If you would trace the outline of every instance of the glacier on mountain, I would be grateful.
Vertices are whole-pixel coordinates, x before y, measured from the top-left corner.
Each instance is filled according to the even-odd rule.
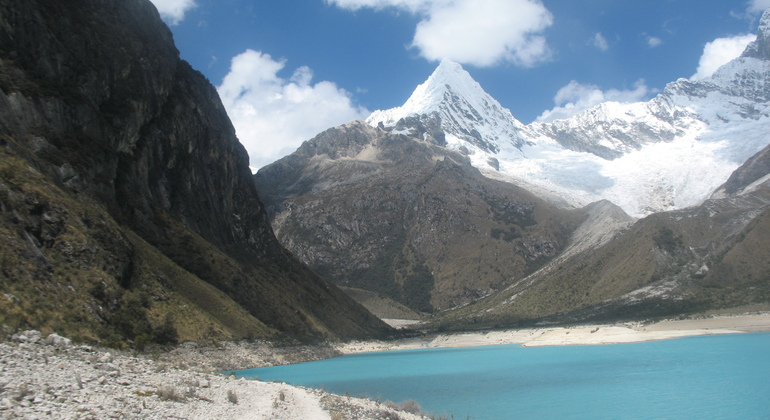
[[[423,121],[439,117],[445,134],[457,137],[489,153],[497,154],[504,145],[511,144],[518,148],[526,140],[518,134],[526,127],[522,123],[515,119],[510,111],[485,92],[481,86],[458,64],[444,59],[425,83],[419,85],[403,106],[387,110],[380,110],[373,112],[366,121],[375,126],[381,122],[386,126],[394,126],[403,118],[414,115]]]
[[[659,95],[647,102],[625,104],[614,102],[605,102],[570,118],[546,123],[523,124],[489,94],[456,62],[443,61],[425,83],[419,85],[404,106],[372,113],[366,122],[407,132],[410,125],[439,126],[443,134],[443,145],[465,153],[484,174],[518,184],[563,205],[578,207],[603,199],[613,202],[635,217],[697,205],[707,198],[745,161],[770,143],[770,10],[761,17],[757,38],[740,57],[723,66],[711,77],[700,80],[680,79],[667,85]]]

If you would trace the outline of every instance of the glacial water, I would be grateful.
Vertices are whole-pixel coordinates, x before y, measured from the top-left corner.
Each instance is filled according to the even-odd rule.
[[[584,346],[526,347],[511,345],[448,349],[434,349],[380,352],[344,356],[326,360],[299,364],[237,371],[235,375],[267,381],[276,380],[307,387],[322,388],[331,392],[400,402],[407,399],[416,399],[425,411],[462,419],[770,419],[770,332],[696,337],[643,343]]]

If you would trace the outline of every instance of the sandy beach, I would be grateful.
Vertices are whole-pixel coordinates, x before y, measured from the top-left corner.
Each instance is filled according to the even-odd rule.
[[[605,325],[586,325],[571,327],[554,327],[499,331],[444,334],[387,342],[376,341],[366,342],[352,342],[337,345],[337,350],[345,354],[376,351],[479,346],[509,344],[520,344],[524,346],[587,345],[613,344],[650,341],[692,336],[766,331],[770,331],[770,312],[731,316],[718,316],[699,319],[672,320],[653,323],[632,323]]]

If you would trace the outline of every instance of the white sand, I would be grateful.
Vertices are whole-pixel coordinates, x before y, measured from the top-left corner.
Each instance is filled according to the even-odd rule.
[[[517,330],[465,333],[440,335],[418,339],[410,339],[391,342],[352,342],[339,345],[337,349],[344,354],[375,351],[478,346],[506,344],[520,344],[524,346],[581,345],[611,344],[650,341],[700,335],[723,334],[763,331],[770,331],[770,312],[749,315],[714,317],[710,318],[666,321],[645,325],[640,323],[609,325],[590,325],[571,327],[538,328]]]

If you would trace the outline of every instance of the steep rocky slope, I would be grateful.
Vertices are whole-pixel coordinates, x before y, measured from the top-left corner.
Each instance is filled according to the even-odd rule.
[[[560,210],[516,186],[484,177],[472,166],[466,157],[436,144],[427,131],[405,135],[372,128],[360,121],[325,131],[302,145],[295,153],[261,169],[254,178],[271,217],[276,234],[286,247],[316,270],[341,285],[373,291],[402,303],[416,311],[431,312],[464,304],[497,291],[540,267],[563,249],[569,236],[584,217],[582,213]]]
[[[276,240],[252,182],[246,156],[213,86],[179,57],[169,30],[161,21],[153,5],[145,0],[109,1],[0,0],[0,259],[0,282],[4,296],[0,298],[0,321],[10,328],[29,327],[56,331],[81,339],[133,342],[259,337],[312,339],[373,336],[387,333],[388,327],[294,258]]]
[[[609,201],[596,202],[578,211],[563,211],[512,185],[483,177],[462,155],[428,141],[422,132],[413,137],[375,129],[358,122],[328,130],[303,145],[297,152],[262,169],[255,177],[280,240],[303,260],[341,285],[372,291],[405,304],[412,309],[435,314],[432,328],[457,329],[521,326],[541,322],[607,321],[665,316],[770,302],[770,257],[767,231],[770,212],[769,146],[747,161],[713,197],[697,207],[655,214],[636,221]]]
[[[617,231],[611,239],[597,246],[587,246],[569,255],[571,248],[550,264],[504,291],[449,314],[436,323],[442,328],[485,328],[547,322],[568,322],[640,319],[755,304],[767,305],[770,301],[770,174],[768,167],[769,146],[741,166],[713,197],[697,207],[651,215]]]

